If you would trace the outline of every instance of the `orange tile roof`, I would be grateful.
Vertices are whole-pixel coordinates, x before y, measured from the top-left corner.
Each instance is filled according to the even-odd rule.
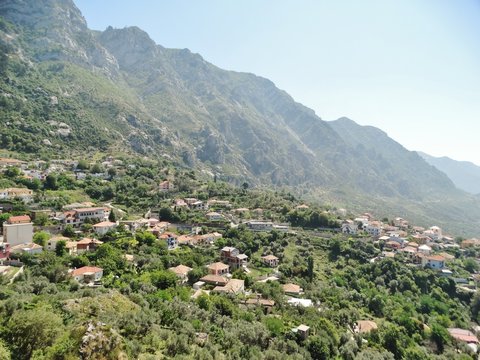
[[[181,265],[175,266],[177,267],[172,267],[167,270],[169,270],[173,272],[178,275],[183,275],[181,276],[187,275],[188,272],[192,270],[193,269],[187,266],[183,265],[179,264]]]
[[[79,244],[84,245],[93,244],[103,244],[103,242],[99,240],[92,238],[83,238],[76,243]]]
[[[218,270],[224,270],[229,268],[229,266],[220,262],[216,262],[209,265],[208,266],[209,269],[217,271]]]
[[[99,228],[104,227],[110,227],[116,225],[116,223],[108,221],[104,221],[93,225],[93,227]]]
[[[300,286],[295,284],[290,283],[288,284],[284,284],[283,287],[284,292],[289,293],[299,293],[301,292],[301,288]]]
[[[90,266],[85,266],[80,268],[79,268],[72,271],[72,276],[81,275],[83,275],[87,273],[96,273],[102,271],[103,271],[103,269],[98,267]]]
[[[377,324],[373,321],[367,320],[359,320],[357,323],[357,328],[359,333],[367,333],[373,330],[378,328]]]
[[[21,215],[19,216],[12,216],[6,221],[10,224],[28,223],[32,221],[31,220],[30,216],[26,215]]]
[[[433,255],[432,256],[428,256],[424,257],[428,260],[439,261],[445,261],[445,258],[443,256],[439,255]]]
[[[209,274],[199,279],[202,281],[213,284],[224,285],[228,283],[228,279],[222,276],[218,275],[213,275]]]
[[[450,334],[454,339],[468,343],[479,343],[478,338],[470,331],[457,328],[449,328],[448,330]]]
[[[267,299],[263,299],[259,298],[261,299],[247,299],[245,303],[249,305],[255,305],[270,306],[274,306],[275,304],[276,303],[272,300]]]

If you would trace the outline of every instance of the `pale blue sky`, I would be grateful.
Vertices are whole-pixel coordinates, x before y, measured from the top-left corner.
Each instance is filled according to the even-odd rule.
[[[421,150],[435,156],[445,155],[458,160],[468,160],[480,164],[480,0],[349,0],[173,0],[169,1],[139,0],[74,0],[92,29],[102,30],[109,26],[120,27],[136,25],[145,30],[158,43],[166,47],[187,48],[202,55],[207,61],[226,69],[249,72],[268,78],[298,101],[311,108],[326,121],[346,116],[361,124],[379,127],[410,150]]]

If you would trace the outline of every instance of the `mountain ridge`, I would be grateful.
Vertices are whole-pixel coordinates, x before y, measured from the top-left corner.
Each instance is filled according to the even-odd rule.
[[[426,224],[437,219],[440,225],[474,229],[480,217],[480,206],[477,199],[459,191],[445,175],[429,165],[415,153],[410,152],[376,128],[363,128],[343,120],[328,123],[317,116],[314,111],[299,103],[269,80],[253,74],[222,70],[187,49],[169,49],[155,43],[146,32],[137,27],[91,31],[73,1],[43,0],[39,2],[7,0],[0,4],[0,15],[3,19],[0,29],[0,40],[9,53],[2,63],[5,70],[5,81],[1,82],[4,123],[0,129],[0,143],[3,148],[51,156],[58,153],[74,155],[86,151],[125,151],[151,157],[167,156],[187,166],[210,172],[238,184],[246,181],[253,185],[275,185],[285,187],[301,194],[311,195],[322,201],[334,201],[347,206],[386,209],[421,218]],[[454,218],[444,214],[453,205],[460,208]],[[28,15],[34,19],[43,16],[42,21],[29,24]],[[439,193],[445,201],[441,206],[436,205]],[[58,128],[60,123],[65,124],[67,130]]]
[[[446,156],[440,157],[435,157],[423,152],[417,151],[420,156],[430,164],[446,174],[458,188],[470,193],[480,195],[480,167],[472,162],[455,160]]]

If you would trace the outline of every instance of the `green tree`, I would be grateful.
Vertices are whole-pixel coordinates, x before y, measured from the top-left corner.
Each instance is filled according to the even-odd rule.
[[[151,246],[156,242],[157,238],[151,233],[147,231],[141,231],[143,232],[138,232],[135,234],[135,238],[141,246],[142,245],[146,245]]]
[[[314,274],[314,260],[312,256],[309,256],[307,259],[307,275],[310,282],[314,281],[313,280]]]
[[[171,271],[167,270],[158,270],[158,271],[151,273],[150,276],[153,285],[154,285],[160,289],[165,289],[175,287],[177,283],[178,279],[177,275]]]
[[[437,351],[440,353],[443,353],[446,343],[447,345],[450,337],[450,336],[446,328],[441,325],[436,323],[432,325],[431,330],[431,335],[430,337],[437,347]]]
[[[107,172],[110,178],[112,178],[116,176],[117,174],[117,172],[115,168],[114,167],[110,167]]]
[[[62,232],[62,234],[63,236],[71,238],[75,236],[75,231],[72,225],[68,224],[68,226],[67,224]]]
[[[99,174],[104,172],[104,170],[100,164],[96,163],[90,168],[90,172],[94,174]]]
[[[477,261],[471,258],[468,258],[463,261],[463,262],[465,270],[466,270],[471,273],[474,273],[479,270],[480,267]]]
[[[197,267],[192,269],[188,274],[188,282],[189,284],[193,284],[198,281],[199,281],[199,279],[206,275],[208,271],[207,270],[204,266],[200,267]]]
[[[12,346],[13,351],[17,359],[30,359],[34,350],[40,349],[52,345],[58,335],[62,332],[63,324],[61,317],[55,313],[51,308],[44,306],[39,306],[35,308],[26,310],[19,310],[14,313],[9,320],[6,327],[8,341]]]
[[[89,167],[89,163],[85,160],[83,159],[79,161],[76,168],[79,170],[87,170]]]
[[[42,212],[43,213],[38,213],[35,215],[35,219],[33,221],[34,225],[39,226],[45,226],[48,222],[48,215]]]
[[[66,253],[66,242],[65,240],[62,240],[58,241],[55,248],[55,252],[57,256],[61,257],[65,255]]]
[[[56,175],[54,174],[49,174],[45,179],[44,185],[44,189],[47,190],[57,190],[58,188],[58,179]]]
[[[199,307],[204,310],[210,310],[211,304],[211,302],[209,296],[206,294],[202,294],[196,300]]]
[[[470,307],[472,315],[472,319],[473,319],[478,322],[480,319],[479,320],[480,308],[480,293],[477,292],[473,297],[470,304]]]
[[[284,327],[283,322],[281,319],[274,317],[266,317],[264,321],[267,328],[273,336],[278,336],[282,335],[284,331]]]
[[[4,173],[6,177],[11,178],[13,178],[12,179],[17,177],[20,176],[21,172],[21,171],[19,168],[10,166],[10,167],[7,168]]]
[[[6,345],[3,340],[0,339],[0,360],[9,360],[11,359],[11,355],[10,351]]]
[[[43,247],[45,247],[48,240],[49,240],[50,236],[50,234],[46,232],[42,231],[38,231],[40,232],[36,232],[33,236],[33,242]]]
[[[110,222],[116,222],[116,217],[115,213],[113,209],[111,209],[110,213],[108,218]]]
[[[323,337],[313,336],[308,340],[307,348],[313,360],[327,360],[332,358],[332,354],[331,354],[328,340]]]

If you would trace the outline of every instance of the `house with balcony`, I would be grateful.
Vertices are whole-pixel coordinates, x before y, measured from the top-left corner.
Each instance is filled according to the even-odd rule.
[[[270,267],[277,267],[279,263],[279,259],[276,256],[272,255],[266,255],[261,258],[264,263],[265,264]]]
[[[166,241],[168,249],[171,250],[176,249],[178,246],[178,237],[176,234],[172,233],[164,233],[159,236],[160,241],[161,240],[162,240]]]
[[[240,254],[239,250],[233,247],[225,247],[223,248],[222,248],[220,256],[222,261],[228,263],[230,267],[234,270],[240,268],[244,266],[248,263],[248,256],[244,254]]]
[[[217,262],[209,265],[207,267],[209,274],[214,275],[220,276],[225,275],[229,273],[229,266],[221,262]]]

